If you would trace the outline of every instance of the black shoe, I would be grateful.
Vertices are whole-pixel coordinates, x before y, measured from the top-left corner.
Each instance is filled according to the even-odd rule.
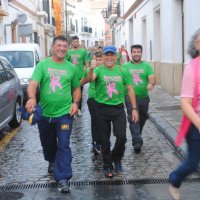
[[[108,168],[107,168],[105,169],[104,170],[104,174],[106,178],[112,178],[113,177],[113,173],[112,169]]]
[[[58,183],[57,188],[58,186],[58,191],[62,193],[69,193],[70,192],[70,188],[69,183],[68,181],[64,179],[65,180],[60,180]]]
[[[134,145],[134,149],[135,153],[140,153],[141,151],[142,144],[140,143],[135,143]]]
[[[50,162],[49,161],[48,172],[48,173],[52,175],[53,173],[54,175],[54,168],[55,164]]]
[[[114,162],[115,170],[117,173],[122,173],[123,169],[122,166],[121,161],[116,161]]]

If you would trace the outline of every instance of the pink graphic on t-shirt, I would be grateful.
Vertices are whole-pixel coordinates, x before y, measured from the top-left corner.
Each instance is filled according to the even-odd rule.
[[[72,57],[72,62],[74,65],[78,64],[77,57]]]
[[[134,84],[138,86],[139,81],[140,83],[144,82],[140,79],[139,74],[133,74],[133,82],[136,83]]]
[[[51,80],[50,87],[53,89],[51,90],[55,92],[56,86],[60,88],[61,89],[62,89],[62,85],[59,83],[60,77],[58,76],[51,76]]]
[[[116,83],[108,83],[106,84],[107,86],[107,92],[110,98],[112,98],[112,95],[113,93],[118,94],[118,91],[116,89]]]

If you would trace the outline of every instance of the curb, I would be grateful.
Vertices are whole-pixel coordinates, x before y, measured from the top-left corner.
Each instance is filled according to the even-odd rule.
[[[182,158],[185,158],[187,154],[187,147],[185,142],[179,147],[176,146],[174,142],[176,138],[177,132],[177,130],[166,121],[168,120],[166,120],[156,113],[154,112],[149,112],[149,119],[157,128],[167,139],[177,152]]]

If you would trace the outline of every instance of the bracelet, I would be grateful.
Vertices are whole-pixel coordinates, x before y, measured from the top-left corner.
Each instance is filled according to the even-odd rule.
[[[138,111],[137,107],[133,107],[132,110],[133,111],[134,110]]]
[[[35,99],[35,97],[28,97],[28,99]]]

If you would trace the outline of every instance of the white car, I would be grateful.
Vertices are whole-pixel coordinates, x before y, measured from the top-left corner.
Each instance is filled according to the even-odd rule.
[[[43,57],[40,48],[38,44],[30,43],[11,43],[13,44],[8,44],[0,45],[0,55],[1,55],[7,58],[14,68],[20,80],[20,81],[24,95],[24,99],[26,102],[27,98],[27,87],[32,74],[36,65]]]

